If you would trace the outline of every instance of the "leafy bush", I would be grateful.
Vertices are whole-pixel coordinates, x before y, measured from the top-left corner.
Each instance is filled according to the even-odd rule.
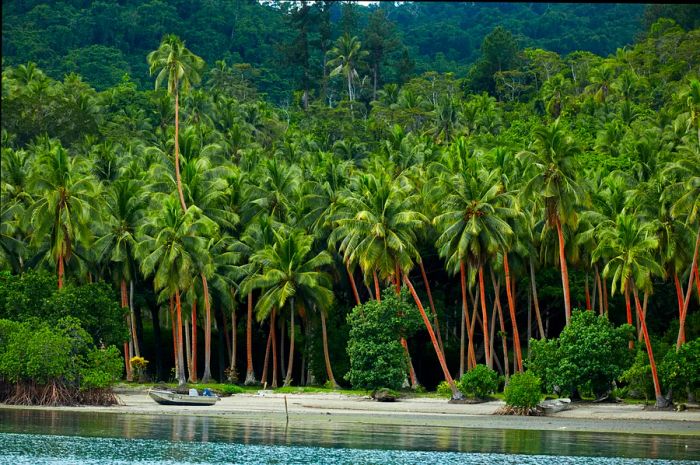
[[[540,382],[539,378],[529,371],[521,373],[517,373],[512,376],[504,391],[505,399],[506,404],[511,407],[526,409],[531,409],[535,407],[541,399]]]
[[[89,352],[85,360],[83,369],[81,370],[80,389],[92,389],[96,388],[101,389],[111,387],[115,382],[121,378],[122,372],[122,358],[118,349],[114,345],[104,349],[95,349]]]
[[[226,384],[221,386],[218,390],[223,394],[221,395],[230,395],[237,394],[245,392],[245,389],[237,385],[231,384]]]
[[[452,391],[447,381],[441,381],[438,385],[436,389],[437,394],[443,397],[450,399],[452,396]]]
[[[459,388],[461,392],[468,396],[483,399],[498,389],[498,374],[493,370],[484,365],[476,365],[473,369],[463,374],[459,381]]]
[[[389,289],[383,293],[381,303],[374,300],[354,308],[347,318],[351,328],[347,350],[350,360],[350,369],[345,377],[355,388],[374,389],[381,388],[400,389],[408,370],[406,355],[400,343],[400,337],[408,337],[418,329],[422,321],[416,307],[409,303],[408,291],[403,288],[399,297],[393,290]]]
[[[574,311],[569,325],[565,327],[558,339],[546,341],[532,341],[531,354],[527,367],[537,376],[544,380],[545,388],[550,392],[557,385],[562,392],[571,393],[576,389],[583,390],[591,390],[598,398],[609,392],[612,381],[620,377],[625,370],[631,366],[635,354],[628,350],[628,341],[634,334],[634,329],[629,324],[615,328],[605,315],[599,316],[592,311]]]
[[[687,388],[693,392],[700,389],[700,339],[696,339],[681,345],[678,351],[674,349],[669,350],[660,365],[659,370],[663,385],[667,388],[671,388],[676,393],[685,393]]]

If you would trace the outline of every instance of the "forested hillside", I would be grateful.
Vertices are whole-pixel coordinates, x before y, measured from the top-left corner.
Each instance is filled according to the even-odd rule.
[[[0,237],[0,383],[24,379],[9,357],[8,333],[27,334],[42,320],[41,333],[80,324],[96,343],[119,345],[125,359],[145,355],[154,379],[227,379],[231,381],[372,386],[358,359],[393,360],[393,371],[412,385],[433,387],[482,363],[506,375],[528,368],[551,390],[554,385],[598,397],[610,392],[612,379],[632,395],[655,397],[661,406],[670,387],[676,397],[700,389],[699,370],[678,371],[673,366],[700,367],[698,250],[700,243],[700,30],[662,16],[639,30],[621,25],[641,9],[636,6],[484,5],[470,47],[441,46],[456,64],[438,70],[438,49],[416,31],[445,33],[454,20],[447,5],[411,4],[375,10],[314,4],[283,13],[291,4],[263,5],[252,2],[69,2],[53,5],[17,1],[4,4],[2,95],[2,201]],[[574,348],[584,355],[609,337],[622,344],[621,356],[607,356],[606,374],[580,378],[585,368],[555,370],[551,364],[571,362],[551,352],[585,340]],[[582,21],[586,9],[600,8],[616,18],[608,32],[597,20],[571,27],[566,36],[535,33],[537,22],[515,18],[559,16]],[[386,355],[366,340],[389,334]],[[371,316],[394,314],[397,321],[377,326]],[[678,15],[677,10],[646,10],[646,20],[657,14]],[[581,354],[571,364],[595,359]]]
[[[294,7],[292,2],[220,1],[186,1],[134,0],[115,2],[77,0],[58,2],[17,0],[3,2],[3,58],[5,64],[14,66],[33,61],[50,77],[61,80],[66,73],[75,72],[99,91],[117,84],[127,72],[142,90],[150,86],[144,56],[158,44],[165,33],[176,33],[213,68],[218,60],[239,66],[241,74],[247,76],[259,90],[278,103],[289,100],[292,91],[304,88],[305,78],[318,83],[323,75],[324,53],[339,36],[346,32],[373,48],[371,63],[377,60],[382,68],[378,86],[391,82],[404,82],[410,76],[429,71],[452,72],[461,77],[466,75],[470,65],[478,59],[483,38],[499,24],[513,34],[520,48],[537,47],[563,54],[579,50],[604,56],[632,42],[661,12],[646,11],[642,4],[589,4],[403,3],[396,5],[390,2],[367,6],[343,2],[309,2],[309,7],[290,14]],[[698,18],[696,9],[676,14],[685,19],[684,27],[693,27],[693,17]]]

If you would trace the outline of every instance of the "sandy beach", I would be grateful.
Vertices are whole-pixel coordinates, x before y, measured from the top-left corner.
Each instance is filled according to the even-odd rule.
[[[118,394],[120,405],[109,407],[82,406],[78,407],[25,407],[1,405],[0,409],[38,409],[62,411],[103,412],[149,415],[200,415],[249,419],[264,419],[286,421],[285,402],[286,396],[289,421],[352,423],[455,427],[460,428],[485,428],[539,430],[586,431],[649,434],[667,434],[700,436],[700,410],[688,410],[680,412],[648,410],[641,405],[576,403],[570,410],[543,417],[521,417],[492,415],[504,402],[494,401],[478,404],[449,404],[445,399],[429,398],[410,398],[391,403],[378,403],[367,397],[339,394],[276,394],[270,391],[253,394],[239,394],[223,398],[213,407],[168,406],[156,404],[145,392],[122,392]]]

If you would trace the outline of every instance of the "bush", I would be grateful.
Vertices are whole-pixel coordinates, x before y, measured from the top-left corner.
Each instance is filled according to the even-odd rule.
[[[531,355],[527,365],[528,369],[543,380],[546,391],[552,391],[557,385],[561,392],[572,394],[575,389],[592,391],[598,398],[609,392],[613,380],[618,379],[626,369],[630,367],[633,361],[634,353],[628,350],[628,342],[634,334],[634,328],[626,324],[615,328],[605,315],[599,316],[592,311],[574,311],[569,325],[565,327],[558,339],[546,341],[533,341]]]
[[[674,348],[667,352],[659,368],[660,374],[664,387],[672,389],[674,393],[680,393],[684,394],[688,388],[692,393],[700,389],[700,339],[693,340],[682,345],[677,352]]]
[[[350,360],[350,369],[345,377],[356,388],[372,390],[380,388],[399,389],[407,375],[408,366],[405,352],[400,342],[401,337],[408,337],[418,329],[422,321],[416,307],[409,303],[408,291],[403,289],[399,296],[391,288],[382,294],[382,302],[372,300],[354,308],[347,318],[350,328],[349,340],[347,350]]]
[[[473,369],[463,374],[459,381],[459,388],[461,392],[468,396],[483,399],[498,389],[498,374],[493,370],[484,365],[476,365]]]
[[[227,396],[235,394],[239,394],[245,392],[245,391],[246,390],[239,386],[232,384],[225,384],[227,385],[222,385],[219,390],[222,394]]]
[[[437,394],[441,396],[446,398],[451,399],[452,395],[452,391],[448,382],[446,381],[441,381],[438,385],[436,389]]]
[[[511,407],[523,409],[531,409],[535,408],[541,398],[540,383],[540,379],[529,371],[522,373],[517,373],[512,376],[504,391],[506,404]]]
[[[81,371],[80,389],[102,389],[110,387],[121,378],[122,372],[122,358],[118,349],[114,345],[104,349],[94,349],[87,354],[84,367]]]

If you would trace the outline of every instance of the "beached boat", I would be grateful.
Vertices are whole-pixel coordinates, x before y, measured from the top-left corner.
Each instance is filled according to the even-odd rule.
[[[570,409],[571,407],[571,400],[567,398],[561,398],[559,399],[547,400],[542,402],[538,404],[538,408],[545,414],[551,414]]]
[[[174,405],[201,406],[212,405],[219,401],[220,397],[213,395],[199,395],[196,390],[192,389],[189,395],[185,395],[163,390],[149,390],[149,396],[158,403],[164,405]]]

